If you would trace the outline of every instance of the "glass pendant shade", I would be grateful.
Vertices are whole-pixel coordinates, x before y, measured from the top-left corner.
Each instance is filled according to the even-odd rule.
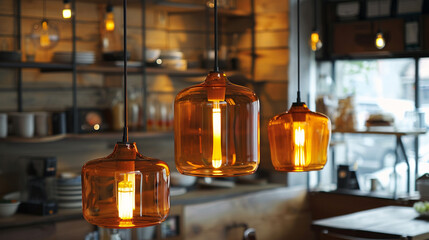
[[[287,112],[277,115],[271,119],[268,125],[268,132],[271,154],[272,163],[276,171],[297,172],[317,170],[322,170],[327,161],[327,157],[331,131],[331,124],[329,118],[322,114],[315,112],[311,112],[304,103],[294,103],[291,108]]]
[[[144,227],[158,224],[165,220],[169,212],[170,206],[170,197],[169,193],[170,181],[170,172],[166,163],[162,161],[144,156],[138,153],[135,143],[117,143],[112,154],[106,157],[89,161],[82,167],[82,192],[83,214],[84,218],[91,224],[107,228],[129,228]]]
[[[56,46],[59,41],[60,36],[59,35],[59,31],[56,25],[53,24],[48,22],[47,20],[43,19],[42,21],[35,24],[33,26],[31,37],[33,40],[34,45],[39,48],[45,50],[51,49]]]
[[[254,92],[247,88],[233,84],[228,80],[223,72],[210,72],[203,83],[182,90],[176,97],[174,106],[175,136],[175,161],[177,170],[181,173],[187,175],[206,177],[228,177],[246,175],[254,173],[259,165],[259,101]]]

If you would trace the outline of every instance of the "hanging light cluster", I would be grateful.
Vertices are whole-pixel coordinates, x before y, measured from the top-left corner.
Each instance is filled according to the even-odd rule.
[[[84,218],[91,224],[107,228],[129,228],[144,227],[158,224],[165,220],[169,212],[170,206],[170,197],[169,193],[170,185],[170,173],[169,168],[166,163],[160,160],[147,157],[140,154],[137,149],[136,144],[128,141],[127,82],[127,58],[124,58],[124,120],[123,137],[122,142],[118,142],[113,151],[109,156],[89,161],[82,167],[82,205]],[[124,0],[124,55],[127,47],[126,34],[126,0]]]
[[[176,97],[174,105],[175,137],[175,161],[177,170],[182,174],[209,177],[228,177],[246,175],[254,173],[259,165],[259,101],[255,93],[250,89],[230,83],[224,73],[219,70],[218,59],[218,44],[217,1],[214,1],[214,8],[215,64],[214,71],[210,72],[203,83],[182,90]]]
[[[300,93],[300,53],[299,30],[300,4],[298,0],[297,7],[297,33],[298,39],[297,44],[298,60],[297,58],[298,68],[298,83],[297,100],[287,112],[275,116],[269,121],[268,132],[272,163],[276,171],[297,172],[319,170],[323,168],[327,161],[327,153],[330,139],[331,125],[329,118],[320,113],[310,111],[305,103],[301,102]]]

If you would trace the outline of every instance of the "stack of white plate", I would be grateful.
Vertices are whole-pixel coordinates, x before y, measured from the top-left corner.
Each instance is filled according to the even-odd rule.
[[[81,179],[80,175],[75,177],[65,178],[61,178],[57,179],[57,191],[56,191],[58,203],[59,208],[81,208],[82,206],[82,196]]]
[[[76,63],[79,64],[94,64],[95,62],[95,53],[90,51],[86,52],[76,52]],[[72,61],[72,52],[54,52],[52,60],[54,62],[67,63],[71,63]]]

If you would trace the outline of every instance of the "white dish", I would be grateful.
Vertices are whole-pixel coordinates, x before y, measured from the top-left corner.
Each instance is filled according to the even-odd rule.
[[[70,191],[77,190],[81,191],[82,187],[81,189],[81,185],[66,185],[62,186],[57,186],[57,190],[62,191]]]
[[[60,191],[62,190],[57,190],[57,195],[61,196],[62,195],[68,195],[66,196],[73,195],[81,195],[82,193],[82,191],[80,190],[66,190]]]
[[[82,199],[82,195],[76,195],[74,196],[57,196],[56,198],[59,200],[71,201],[72,200],[80,200]]]
[[[61,202],[57,205],[61,208],[78,208],[82,207],[82,202],[80,201],[78,202]]]
[[[17,202],[9,203],[0,203],[0,217],[9,217],[15,214],[17,210],[20,203],[18,200]]]

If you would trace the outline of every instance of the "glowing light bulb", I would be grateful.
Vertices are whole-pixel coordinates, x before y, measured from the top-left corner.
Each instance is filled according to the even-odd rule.
[[[68,19],[71,18],[71,9],[70,4],[69,2],[65,2],[64,7],[62,11],[62,15],[64,19]]]
[[[118,183],[117,190],[117,199],[118,215],[121,220],[120,227],[133,226],[132,221],[133,215],[133,211],[135,208],[135,174],[133,173],[123,174],[124,179]]]
[[[375,41],[375,45],[377,49],[383,49],[385,46],[385,40],[383,36],[382,32],[378,32],[376,35]]]
[[[294,132],[294,141],[295,145],[294,150],[295,158],[295,166],[301,167],[305,166],[305,156],[304,152],[305,140],[305,130],[302,128],[301,127],[299,123],[297,123],[298,127],[294,126],[295,131]]]
[[[310,44],[312,51],[316,51],[320,49],[323,45],[320,39],[320,37],[317,31],[313,31],[311,34],[310,39]]]
[[[107,13],[106,11],[105,25],[105,29],[108,31],[113,31],[115,28],[114,16],[112,8],[108,8]]]
[[[220,168],[222,164],[222,160],[221,141],[221,110],[219,105],[219,101],[214,101],[213,104],[213,147],[212,160],[212,164],[213,168]]]
[[[99,124],[95,124],[93,127],[94,130],[98,131],[100,129],[100,125]]]
[[[43,20],[45,21],[42,21],[42,31],[40,37],[40,46],[43,47],[48,47],[50,45],[50,41],[48,25],[47,21]]]

